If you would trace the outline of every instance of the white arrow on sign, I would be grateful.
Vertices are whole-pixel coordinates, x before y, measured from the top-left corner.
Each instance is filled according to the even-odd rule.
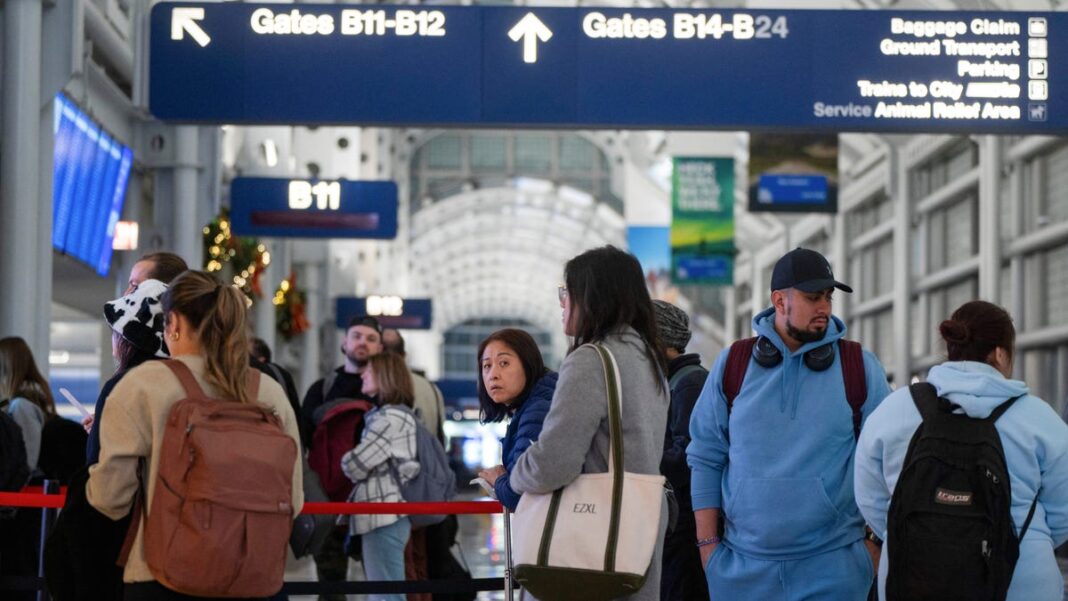
[[[537,63],[537,41],[547,42],[553,35],[546,25],[532,13],[528,13],[509,31],[508,36],[517,43],[522,37],[523,41],[523,58],[525,63]]]
[[[177,7],[172,10],[171,40],[182,40],[187,32],[201,47],[205,47],[210,43],[211,39],[207,33],[202,29],[197,21],[204,20],[204,8],[200,7]]]

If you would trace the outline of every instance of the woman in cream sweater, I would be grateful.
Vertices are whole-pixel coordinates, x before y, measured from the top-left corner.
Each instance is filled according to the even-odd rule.
[[[295,416],[281,387],[269,377],[260,373],[257,398],[246,398],[249,367],[245,302],[241,292],[204,272],[187,271],[176,279],[163,297],[166,341],[172,357],[186,366],[207,397],[263,404],[277,415],[285,432],[299,449],[299,436]],[[112,519],[120,519],[130,512],[141,478],[146,490],[145,509],[152,509],[164,430],[172,406],[187,396],[179,380],[165,362],[151,361],[134,368],[116,386],[107,400],[101,426],[100,462],[91,468],[86,497],[95,508]],[[125,600],[205,599],[175,592],[157,582],[145,559],[143,542],[144,522],[142,518],[125,569]],[[298,451],[292,473],[291,506],[294,517],[301,510],[303,503],[301,463]]]

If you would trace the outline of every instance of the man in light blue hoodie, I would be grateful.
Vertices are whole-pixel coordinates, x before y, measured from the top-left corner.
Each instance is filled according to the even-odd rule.
[[[972,418],[987,418],[994,408],[1012,398],[1019,397],[995,423],[1004,450],[1011,491],[1011,515],[1018,534],[1036,497],[1035,512],[1019,548],[1019,558],[1006,596],[1007,601],[1060,601],[1065,586],[1052,549],[1068,541],[1068,427],[1048,403],[1031,394],[1025,382],[1010,379],[1013,363],[1015,330],[1006,311],[986,301],[972,301],[962,306],[939,327],[946,344],[949,361],[932,367],[926,381],[935,387],[938,395],[959,406],[961,411]],[[855,479],[857,502],[870,527],[886,539],[888,511],[910,441],[923,420],[907,388],[903,388],[890,395],[868,421],[858,443]],[[885,583],[888,571],[885,561],[879,571],[880,598],[885,599]]]
[[[771,282],[772,307],[755,316],[752,324],[758,335],[741,387],[729,408],[723,385],[729,351],[723,351],[713,367],[692,416],[688,462],[692,469],[692,496],[698,539],[712,600],[863,601],[871,588],[876,549],[865,541],[864,525],[853,496],[853,464],[856,427],[853,409],[847,399],[840,342],[846,331],[845,324],[831,313],[834,288],[851,293],[851,288],[835,280],[829,262],[816,251],[798,248],[784,255],[775,265]],[[861,423],[890,392],[883,367],[870,352],[862,352],[866,397],[859,407]]]

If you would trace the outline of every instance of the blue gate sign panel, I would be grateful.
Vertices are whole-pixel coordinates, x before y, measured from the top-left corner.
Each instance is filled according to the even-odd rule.
[[[238,235],[302,238],[349,238],[394,239],[397,232],[398,191],[394,181],[304,180],[298,179],[240,177],[231,182],[231,220],[233,232]]]
[[[432,324],[432,299],[402,298],[397,296],[374,295],[366,297],[337,297],[336,302],[336,321],[338,329],[345,329],[353,316],[374,316],[384,328],[409,329],[430,329]]]
[[[581,128],[650,128],[1051,134],[1068,132],[1068,68],[1068,13],[731,9],[562,8],[219,3],[198,4],[163,2],[153,5],[150,18],[150,110],[160,119],[186,122],[307,124],[352,123],[374,125]]]

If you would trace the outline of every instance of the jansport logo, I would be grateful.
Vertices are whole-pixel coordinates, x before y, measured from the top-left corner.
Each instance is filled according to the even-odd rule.
[[[972,505],[972,501],[973,493],[948,490],[949,489],[937,488],[934,502],[941,504],[959,506],[968,506]]]

